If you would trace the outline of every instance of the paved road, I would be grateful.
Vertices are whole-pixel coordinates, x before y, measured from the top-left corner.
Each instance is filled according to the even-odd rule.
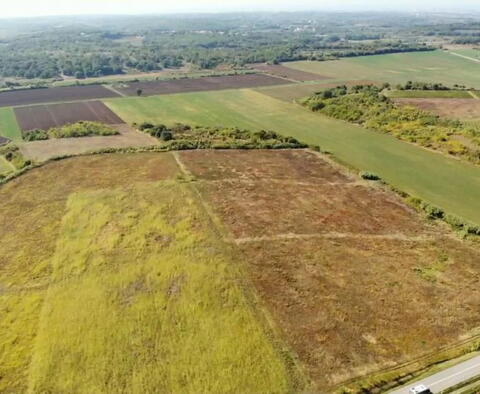
[[[480,374],[480,355],[479,355],[467,361],[466,361],[426,378],[409,384],[399,389],[390,392],[390,394],[403,394],[408,393],[408,390],[412,387],[422,384],[430,388],[433,393],[437,393],[450,387],[474,377]]]

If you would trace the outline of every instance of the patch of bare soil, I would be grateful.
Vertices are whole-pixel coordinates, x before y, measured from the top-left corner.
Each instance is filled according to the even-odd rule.
[[[261,71],[283,78],[291,80],[300,82],[309,81],[314,81],[321,80],[330,79],[332,78],[316,74],[297,70],[281,65],[256,64],[252,64],[249,66],[255,69]]]
[[[397,104],[414,106],[424,110],[432,112],[440,116],[449,118],[469,120],[470,119],[480,119],[480,100],[470,99],[455,99],[433,98],[400,98],[394,100]]]
[[[81,154],[108,148],[144,147],[154,145],[158,143],[156,139],[146,134],[133,129],[129,126],[125,124],[115,125],[121,134],[112,136],[101,136],[74,138],[53,139],[42,141],[25,142],[20,145],[20,149],[23,155],[28,158],[39,162],[47,160],[51,158],[59,156]]]
[[[120,124],[124,122],[101,101],[89,101],[83,102],[43,105],[15,108],[14,111],[20,127],[23,131],[38,129],[47,130],[54,127],[59,127],[71,123],[75,123],[81,121],[89,121],[100,122],[108,124]]]

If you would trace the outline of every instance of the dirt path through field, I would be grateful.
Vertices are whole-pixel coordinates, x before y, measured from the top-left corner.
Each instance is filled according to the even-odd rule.
[[[425,235],[417,236],[408,236],[402,233],[384,234],[371,234],[330,232],[328,233],[298,234],[291,233],[289,234],[278,234],[271,236],[254,237],[238,238],[234,240],[234,243],[238,245],[249,243],[269,241],[268,242],[288,240],[305,240],[318,238],[329,239],[343,239],[348,238],[360,240],[392,240],[414,242],[431,242],[435,240],[435,237]]]
[[[478,59],[477,59],[464,55],[453,52],[449,52],[450,54],[463,58],[473,61],[477,63],[480,63],[480,60]]]
[[[473,98],[478,100],[480,99],[475,92],[471,91],[469,91],[469,93]]]

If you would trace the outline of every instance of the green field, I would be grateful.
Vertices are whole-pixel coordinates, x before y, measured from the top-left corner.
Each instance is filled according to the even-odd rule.
[[[13,171],[14,167],[2,156],[0,156],[0,175],[9,173],[9,172]]]
[[[12,108],[0,108],[0,136],[8,138],[14,141],[21,141],[22,139],[21,132],[19,127],[14,113]]]
[[[467,91],[455,90],[439,91],[417,90],[394,90],[390,91],[387,91],[386,94],[388,97],[395,98],[452,98],[473,99],[474,97]]]
[[[457,84],[464,84],[468,87],[480,88],[480,63],[459,57],[447,52],[438,50],[439,51],[381,55],[350,58],[345,58],[340,60],[323,62],[309,61],[291,62],[283,65],[296,69],[338,79],[367,79],[381,82],[404,83],[409,80],[424,82],[438,82],[450,86]]]
[[[149,121],[169,124],[179,122],[203,125],[217,125],[236,126],[253,129],[272,129],[287,135],[291,135],[307,143],[318,144],[325,150],[332,152],[339,160],[358,169],[375,172],[391,184],[412,195],[423,199],[441,207],[450,212],[473,222],[480,223],[480,168],[398,140],[393,137],[371,131],[340,121],[333,120],[311,112],[295,104],[284,102],[251,90],[213,92],[184,94],[143,98],[125,98],[106,100],[107,105],[128,122],[138,122]]]

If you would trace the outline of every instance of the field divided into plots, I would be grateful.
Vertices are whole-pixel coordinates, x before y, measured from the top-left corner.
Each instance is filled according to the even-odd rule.
[[[479,315],[471,312],[480,308],[478,249],[451,236],[445,230],[427,223],[391,193],[351,175],[307,150],[256,151],[216,150],[83,156],[49,163],[0,187],[0,376],[0,391],[35,392],[103,391],[230,392],[271,392],[330,391],[333,386],[351,378],[416,357],[467,336],[480,324]]]
[[[480,168],[398,140],[391,136],[382,134],[313,113],[295,104],[282,101],[256,91],[244,90],[183,94],[142,98],[124,98],[105,101],[109,107],[128,123],[149,121],[159,123],[172,124],[179,122],[195,125],[201,125],[242,127],[253,130],[262,129],[270,129],[296,138],[307,143],[318,145],[334,154],[337,159],[360,170],[374,172],[396,187],[414,196],[419,197],[456,215],[476,223],[480,223]]]

